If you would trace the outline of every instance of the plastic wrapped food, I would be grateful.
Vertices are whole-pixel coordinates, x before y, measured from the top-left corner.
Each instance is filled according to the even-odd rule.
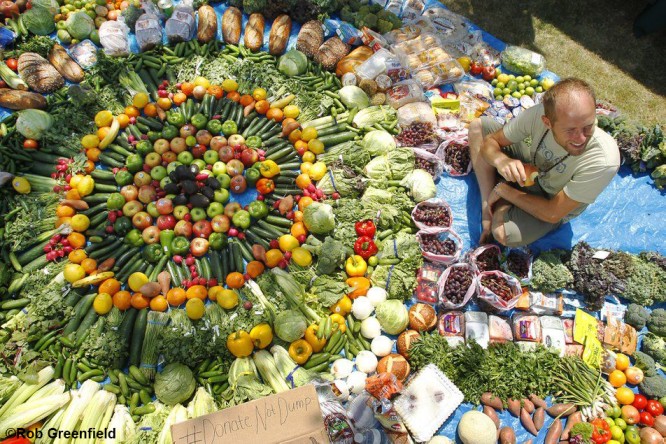
[[[506,69],[520,75],[528,75],[535,77],[542,73],[545,70],[546,64],[545,58],[541,55],[527,49],[516,46],[508,46],[501,54],[501,63]]]
[[[130,49],[128,37],[129,33],[129,29],[122,20],[110,20],[103,23],[102,24],[99,29],[99,34],[100,42],[106,54],[110,56],[124,56],[129,55]]]
[[[97,46],[90,40],[87,39],[70,47],[68,53],[76,63],[80,65],[82,69],[86,70],[91,68],[96,64],[98,59],[97,54]]]
[[[440,277],[446,268],[446,265],[434,263],[425,262],[419,270],[417,278],[417,287],[415,293],[417,301],[435,305],[438,301],[438,287],[437,283]]]
[[[444,140],[438,147],[436,154],[440,159],[443,159],[444,169],[450,176],[464,176],[469,174],[472,170],[471,156],[468,144],[467,144],[466,136],[463,138],[449,138],[448,140]]]
[[[454,59],[449,59],[418,69],[412,70],[411,75],[421,83],[424,88],[428,89],[445,84],[454,83],[463,77],[464,71],[462,67],[458,61]]]
[[[489,329],[490,341],[494,343],[500,343],[509,342],[513,341],[513,335],[510,322],[507,318],[497,316],[493,315],[489,315]]]
[[[541,328],[541,324],[538,316],[530,315],[519,315],[513,317],[513,335],[516,341],[541,342],[542,335]]]
[[[453,217],[451,209],[446,200],[438,198],[434,198],[418,203],[411,212],[412,219],[419,230],[425,232],[436,231],[445,228],[450,228],[453,223]]]
[[[440,335],[448,337],[459,337],[464,338],[465,334],[465,316],[463,312],[459,311],[452,311],[441,314],[438,321],[438,331]]]
[[[499,247],[495,245],[483,245],[468,253],[467,261],[470,263],[477,273],[487,271],[500,270],[500,265],[501,253]]]
[[[451,54],[444,49],[438,46],[433,47],[432,46],[421,51],[408,53],[404,54],[400,57],[402,64],[411,70],[417,70],[424,66],[430,66],[445,62],[453,58]]]
[[[564,328],[562,320],[558,317],[550,316],[543,316],[540,318],[542,334],[542,341],[545,347],[549,348],[553,348],[559,351],[559,355],[563,358],[566,348],[566,341]]]
[[[423,89],[418,81],[410,79],[394,84],[391,88],[386,91],[388,104],[394,108],[399,109],[405,105],[417,102],[422,103],[425,99]],[[431,109],[431,110],[433,124],[436,124],[436,119]],[[400,122],[401,127],[404,122]],[[425,105],[430,108],[426,103]]]
[[[482,348],[487,348],[490,340],[488,322],[488,315],[484,312],[475,312],[469,311],[465,313],[465,337],[466,341],[475,340]]]
[[[433,47],[438,47],[442,46],[440,39],[435,34],[429,33],[425,33],[410,39],[394,44],[391,48],[395,53],[402,56],[412,54],[417,54]]]
[[[418,148],[413,149],[415,156],[415,168],[423,169],[429,172],[436,182],[444,171],[444,165],[440,158],[439,158],[434,154],[426,150]]]
[[[135,35],[140,51],[145,51],[153,48],[162,42],[162,28],[158,16],[151,14],[143,14],[138,19],[135,26]]]
[[[355,68],[355,73],[362,79],[374,79],[379,75],[386,72],[386,61],[395,56],[389,51],[382,48],[361,64]]]
[[[191,40],[193,38],[195,30],[195,25],[194,12],[191,6],[181,6],[176,7],[171,16],[166,22],[165,29],[169,42],[174,43]]]
[[[519,248],[513,248],[508,250],[508,251],[504,257],[503,266],[504,271],[516,277],[520,281],[521,285],[528,285],[531,280],[532,274],[532,263],[533,259],[531,253],[525,249]]]

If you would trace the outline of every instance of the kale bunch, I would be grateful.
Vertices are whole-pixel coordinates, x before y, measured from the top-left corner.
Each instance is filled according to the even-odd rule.
[[[538,257],[532,264],[532,278],[529,285],[535,290],[545,293],[551,293],[558,289],[569,288],[573,281],[573,276],[569,269],[564,265],[563,261],[567,253],[563,250],[551,250],[540,253]]]

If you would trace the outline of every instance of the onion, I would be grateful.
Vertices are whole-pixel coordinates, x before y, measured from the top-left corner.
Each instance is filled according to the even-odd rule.
[[[200,85],[199,85],[195,87],[194,88],[192,92],[193,96],[198,100],[199,100],[203,99],[206,94],[206,88]]]
[[[656,417],[653,425],[654,429],[658,431],[661,435],[662,436],[666,437],[666,416],[662,415],[660,415]]]
[[[664,439],[658,431],[650,427],[646,427],[640,430],[640,434],[641,444],[664,444]]]
[[[383,335],[381,335],[376,337],[372,340],[371,347],[372,352],[377,356],[382,357],[386,356],[391,353],[393,346],[394,341],[388,337]]]
[[[370,317],[362,321],[361,328],[361,333],[365,338],[369,339],[373,339],[376,337],[381,335],[381,326],[376,317]]]
[[[332,383],[339,393],[340,394],[336,394],[336,390],[333,391],[337,399],[344,401],[348,400],[350,393],[349,388],[345,380],[341,379],[337,379]]]
[[[371,302],[369,298],[365,296],[359,296],[354,300],[352,308],[352,313],[356,319],[360,320],[364,320],[370,316],[374,310],[374,307]]]
[[[380,303],[385,301],[387,298],[387,293],[385,289],[381,287],[371,287],[366,294],[366,296],[370,301],[374,307],[377,307]]]
[[[350,390],[354,394],[358,394],[362,392],[365,388],[365,382],[367,378],[366,374],[360,371],[353,371],[347,378],[347,384]]]
[[[336,379],[341,379],[345,378],[351,374],[354,365],[352,361],[344,358],[340,358],[333,362],[331,369],[331,373],[333,374]]]
[[[365,350],[363,350],[356,356],[355,363],[358,370],[367,374],[374,373],[377,367],[378,363],[377,358],[373,352]]]

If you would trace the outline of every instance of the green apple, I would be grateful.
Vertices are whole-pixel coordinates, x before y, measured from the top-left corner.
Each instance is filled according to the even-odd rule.
[[[190,213],[190,211],[188,207],[184,205],[179,205],[174,208],[173,213],[174,217],[179,220],[182,220],[185,216],[186,215]]]
[[[222,174],[226,174],[227,171],[226,162],[217,161],[213,164],[212,168],[212,172],[216,177]]]
[[[224,188],[215,191],[214,194],[213,200],[220,203],[224,204],[229,201],[230,195],[228,189]]]
[[[207,215],[205,210],[202,208],[194,207],[190,212],[193,221],[197,221],[206,219]]]
[[[227,189],[230,187],[230,183],[231,179],[229,175],[225,174],[219,174],[221,175],[216,175],[216,179],[218,180],[221,185],[222,188]]]
[[[152,168],[150,172],[151,177],[155,180],[160,181],[167,176],[167,172],[165,167],[158,165]]]
[[[191,164],[198,166],[200,172],[203,173],[203,172],[206,168],[207,164],[206,163],[203,159],[196,159],[192,161]]]
[[[156,218],[160,216],[160,214],[157,210],[157,208],[155,202],[151,202],[147,205],[146,210],[152,217]]]
[[[544,91],[542,87],[543,86],[537,86],[535,89],[536,93],[542,93]]]
[[[171,178],[168,176],[164,176],[160,181],[160,188],[164,189],[164,187],[168,184],[172,182]]]
[[[197,144],[196,137],[192,135],[190,135],[185,139],[186,145],[186,146],[190,147],[194,147]]]
[[[192,154],[188,151],[184,151],[180,153],[179,153],[177,157],[178,161],[185,165],[190,165],[194,159]]]
[[[210,203],[206,211],[206,213],[209,218],[212,218],[219,214],[223,214],[224,210],[224,207],[222,203],[215,201]]]
[[[535,90],[532,86],[528,86],[530,87],[525,88],[525,93],[529,96],[533,96],[534,92],[535,94]]]
[[[215,164],[218,160],[219,159],[219,155],[217,151],[211,150],[209,150],[204,153],[203,158],[203,159],[207,164],[211,165]]]
[[[172,161],[174,162],[170,162],[167,167],[167,173],[169,174],[175,170],[177,166],[182,165],[182,163],[178,161]]]

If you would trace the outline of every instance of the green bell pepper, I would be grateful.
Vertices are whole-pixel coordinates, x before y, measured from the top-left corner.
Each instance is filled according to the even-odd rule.
[[[124,242],[134,247],[140,247],[144,245],[144,240],[143,240],[141,231],[135,228],[131,230],[125,235]]]
[[[123,169],[118,171],[115,176],[115,180],[117,184],[118,185],[122,187],[123,186],[128,185],[133,183],[133,175],[128,171]]]
[[[127,157],[125,164],[129,172],[133,174],[142,170],[144,162],[143,157],[139,154],[132,154]],[[133,176],[132,179],[133,181]]]
[[[154,243],[156,244],[151,244],[145,247],[144,247],[142,255],[145,260],[150,263],[155,263],[159,261],[164,254],[161,244]]]
[[[171,125],[178,127],[180,127],[186,124],[186,119],[184,115],[179,112],[172,111],[168,111],[170,112],[167,112],[167,122]]]
[[[129,233],[133,226],[130,218],[125,216],[120,216],[122,217],[117,218],[113,226],[115,231],[118,235],[123,236]]]
[[[268,208],[265,202],[261,201],[252,201],[248,206],[248,211],[253,218],[258,219],[262,219],[268,215]]]
[[[125,197],[121,193],[115,192],[117,193],[111,193],[107,200],[107,208],[110,210],[119,210],[125,205],[126,201]]]
[[[175,239],[175,234],[173,230],[165,229],[166,230],[161,230],[159,236],[160,242],[161,248],[162,246],[163,253],[170,257],[172,256],[172,244],[174,237]]]
[[[208,241],[209,241],[209,248],[213,250],[221,250],[227,246],[228,242],[227,236],[222,233],[215,232],[210,234]]]
[[[173,254],[180,255],[186,254],[190,248],[190,243],[188,239],[183,236],[176,236],[171,243],[171,250]]]
[[[151,143],[147,140],[141,140],[136,144],[135,148],[138,154],[139,154],[145,157],[148,154],[154,151],[153,148],[152,143]]]
[[[251,218],[249,212],[243,209],[236,211],[233,215],[232,219],[232,223],[238,228],[243,229],[243,230],[249,228],[251,224]]]
[[[245,178],[248,186],[254,186],[258,180],[262,177],[261,174],[260,170],[257,168],[252,167],[245,170]]]
[[[196,113],[198,114],[193,115],[191,119],[190,120],[192,124],[193,125],[199,130],[200,130],[205,128],[208,121],[207,117],[200,113]]]
[[[251,136],[247,138],[245,142],[246,146],[253,148],[260,148],[262,145],[262,138],[259,136]]]
[[[219,135],[222,131],[222,123],[218,120],[209,120],[206,126],[206,128],[211,134],[215,135]]]
[[[178,136],[179,134],[179,129],[175,126],[167,124],[163,128],[161,133],[163,138],[170,140]]]
[[[228,120],[223,123],[222,127],[222,131],[225,136],[229,136],[237,133],[238,131],[237,125],[235,121],[231,120]]]
[[[161,138],[161,132],[157,131],[149,131],[147,135],[148,135],[148,140],[153,143],[159,139]]]

